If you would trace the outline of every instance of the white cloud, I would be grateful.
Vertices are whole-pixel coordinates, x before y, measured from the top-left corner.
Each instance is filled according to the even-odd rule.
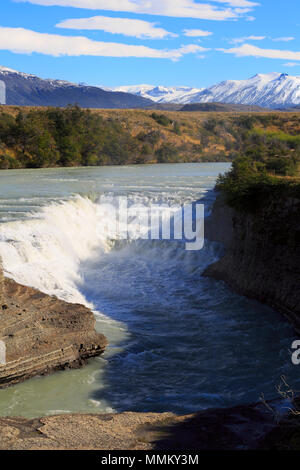
[[[187,29],[183,30],[185,36],[190,37],[205,37],[210,36],[214,33],[208,31],[204,31],[199,29]]]
[[[210,0],[206,0],[203,4],[193,0],[13,0],[17,2],[26,2],[46,6],[64,6],[96,10],[105,10],[121,12],[129,12],[141,14],[159,15],[173,17],[181,17],[220,21],[238,18],[249,11],[249,7],[253,7],[258,4],[247,0],[212,0],[215,2],[223,4],[221,8],[211,4]],[[245,7],[241,10],[237,7]]]
[[[170,36],[175,37],[176,35],[161,28],[156,27],[156,23],[150,23],[146,21],[140,20],[121,18],[115,18],[100,16],[94,16],[96,17],[73,19],[67,19],[56,25],[57,27],[62,28],[84,30],[101,30],[109,33],[122,35],[145,39],[161,39]]]
[[[293,61],[300,61],[300,52],[294,51],[285,50],[267,49],[260,48],[249,44],[244,44],[241,46],[236,48],[226,49],[218,49],[218,50],[228,54],[233,54],[238,57],[258,57],[274,59],[281,59]]]
[[[285,67],[295,67],[300,65],[300,63],[292,62],[287,62],[289,63],[285,63],[284,66]]]
[[[115,43],[95,41],[83,36],[66,36],[36,32],[34,31],[21,28],[14,28],[0,27],[0,50],[8,50],[15,53],[30,54],[34,52],[57,57],[62,56],[94,56],[117,57],[129,57],[150,58],[178,60],[186,54],[192,53],[196,54],[209,50],[200,46],[193,44],[183,46],[177,49],[165,50],[155,49],[139,45],[131,45],[120,43]]]
[[[228,41],[233,44],[237,44],[245,42],[250,40],[255,41],[260,41],[266,39],[266,36],[256,36],[253,35],[244,37],[239,38],[235,38]]]
[[[228,4],[229,6],[236,7],[249,7],[251,8],[259,5],[259,3],[246,0],[213,0],[216,2]]]
[[[230,39],[229,42],[233,44],[238,44],[243,43],[249,41],[261,41],[267,39],[268,39],[274,42],[287,42],[292,41],[296,38],[292,37],[283,37],[273,38],[265,36],[258,36],[250,35],[252,36],[247,36],[238,38]]]
[[[295,40],[295,38],[293,37],[280,37],[272,39],[274,42],[289,42]]]

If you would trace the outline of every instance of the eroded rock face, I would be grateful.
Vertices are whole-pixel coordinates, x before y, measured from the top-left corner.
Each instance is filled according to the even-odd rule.
[[[5,346],[6,352],[6,364],[0,364],[0,389],[37,375],[44,375],[56,370],[75,367],[79,367],[84,364],[87,359],[99,355],[104,352],[107,342],[105,337],[95,331],[95,321],[93,313],[87,308],[81,305],[69,304],[54,297],[49,296],[34,289],[20,285],[10,279],[4,278],[0,269],[0,339]]]
[[[293,325],[296,331],[300,334],[300,201],[296,199],[277,200],[273,199],[264,202],[256,213],[239,212],[231,209],[224,203],[223,197],[219,195],[212,213],[211,219],[208,224],[207,237],[212,240],[224,243],[226,249],[225,256],[219,261],[207,268],[203,274],[224,281],[232,288],[239,293],[267,304],[276,310],[286,315]]]

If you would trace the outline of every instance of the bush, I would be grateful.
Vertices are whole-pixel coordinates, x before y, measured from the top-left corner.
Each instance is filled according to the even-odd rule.
[[[163,114],[152,113],[151,116],[157,123],[161,125],[166,127],[173,123],[174,122],[165,115]]]
[[[0,169],[18,169],[22,167],[21,163],[17,160],[7,155],[0,155]]]
[[[248,211],[252,212],[258,210],[262,203],[271,196],[277,195],[279,197],[286,195],[300,197],[300,184],[286,179],[280,179],[270,176],[267,172],[266,166],[260,162],[257,162],[248,157],[239,157],[233,162],[231,170],[224,175],[220,175],[217,182],[216,189],[222,191],[225,195],[227,203],[231,206],[241,211]]]
[[[155,154],[157,158],[157,162],[160,163],[171,163],[178,162],[179,160],[179,153],[178,149],[171,144],[163,144],[156,152]]]
[[[174,128],[174,133],[177,135],[181,135],[181,128],[179,123],[177,122],[179,121],[175,121],[173,126]]]

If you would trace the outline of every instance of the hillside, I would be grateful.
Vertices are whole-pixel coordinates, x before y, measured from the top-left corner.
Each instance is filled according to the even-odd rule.
[[[194,111],[203,112],[249,112],[266,112],[266,109],[258,106],[252,106],[248,105],[224,103],[213,102],[211,103],[203,103],[187,104],[182,107],[179,111],[183,111],[196,112]]]
[[[140,110],[83,110],[77,107],[59,108],[24,108],[2,106],[0,116],[0,165],[1,169],[26,167],[31,168],[61,166],[121,165],[130,164],[217,161],[231,161],[240,156],[256,154],[261,160],[267,155],[274,160],[272,171],[282,174],[288,173],[293,166],[294,160],[298,161],[300,150],[300,113],[234,113],[176,112]]]
[[[6,87],[6,94],[0,88],[0,103],[6,103],[7,105],[30,106],[58,106],[63,107],[72,104],[78,104],[79,106],[93,108],[143,108],[151,104],[150,100],[128,93],[107,91],[96,87],[81,85],[59,80],[43,79],[36,76],[15,71],[4,67],[0,67],[0,82],[4,82]]]

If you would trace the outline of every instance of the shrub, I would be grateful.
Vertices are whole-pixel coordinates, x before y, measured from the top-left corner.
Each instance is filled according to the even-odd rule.
[[[173,163],[179,161],[179,153],[178,149],[171,144],[163,144],[155,153],[157,160],[158,163]]]
[[[248,157],[239,157],[233,162],[231,170],[224,175],[220,175],[217,182],[216,189],[222,191],[225,195],[227,203],[231,206],[241,211],[248,211],[252,212],[257,210],[266,199],[275,195],[279,197],[286,195],[300,197],[300,185],[296,182],[285,179],[280,179],[270,176],[267,172],[265,165],[260,162],[256,162],[252,159]]]
[[[165,115],[163,114],[152,113],[151,116],[157,123],[163,126],[167,127],[174,122]]]

